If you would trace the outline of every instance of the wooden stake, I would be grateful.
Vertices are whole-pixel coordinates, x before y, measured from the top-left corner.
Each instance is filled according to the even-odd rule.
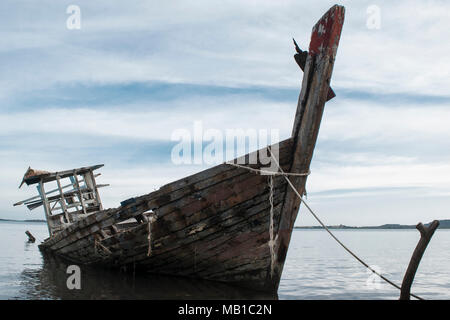
[[[36,239],[35,238],[28,230],[24,233],[28,236],[28,242],[30,243],[34,243]]]
[[[412,256],[408,267],[403,280],[401,288],[400,300],[410,300],[410,290],[418,267],[422,257],[429,242],[435,231],[439,225],[439,220],[434,220],[427,228],[421,223],[417,224],[416,228],[420,231],[421,237],[414,251]]]

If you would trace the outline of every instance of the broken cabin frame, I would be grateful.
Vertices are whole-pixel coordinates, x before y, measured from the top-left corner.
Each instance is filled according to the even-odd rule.
[[[23,181],[28,185],[37,184],[38,195],[34,197],[15,203],[14,206],[21,205],[26,205],[30,211],[43,205],[50,236],[90,214],[103,210],[103,206],[98,189],[109,185],[105,184],[97,184],[96,179],[100,174],[94,174],[94,171],[102,167],[104,164],[92,166],[57,172],[43,174],[26,178],[25,176]],[[56,188],[46,192],[46,186],[53,182],[56,182]]]

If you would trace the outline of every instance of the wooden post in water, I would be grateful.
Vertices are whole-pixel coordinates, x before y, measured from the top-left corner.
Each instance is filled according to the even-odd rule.
[[[24,233],[28,236],[28,242],[30,243],[34,243],[36,239],[35,238],[28,230]]]
[[[403,280],[401,288],[400,300],[409,300],[411,287],[419,264],[427,246],[439,224],[439,220],[435,220],[427,227],[421,223],[417,224],[416,228],[420,231],[421,237],[414,251],[412,256],[408,267]]]

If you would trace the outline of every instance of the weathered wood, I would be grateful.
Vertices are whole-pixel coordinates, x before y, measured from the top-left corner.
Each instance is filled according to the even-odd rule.
[[[30,243],[34,243],[36,240],[34,236],[27,230],[25,233],[28,237],[28,242]]]
[[[64,196],[64,192],[61,185],[60,178],[57,174],[56,179],[56,180],[60,195],[61,199],[60,200],[61,207],[63,211],[66,218],[67,222],[72,222],[72,220],[70,216],[69,215],[68,210],[66,205],[66,201]]]
[[[267,240],[269,237],[268,232],[269,218],[269,207],[266,200],[243,211],[241,215],[237,215],[229,216],[220,222],[212,224],[207,228],[193,235],[183,237],[185,234],[176,234],[176,239],[164,238],[156,239],[154,244],[161,249],[155,250],[154,255],[142,263],[146,264],[148,263],[154,266],[163,266],[167,264],[183,258],[189,255],[189,248],[196,247],[202,252],[202,257],[207,257],[210,252],[213,255],[219,253],[220,247],[227,246],[227,244],[233,244],[232,249],[233,252],[239,252],[244,256],[249,253],[242,250],[234,239],[235,236],[251,231],[253,225],[261,226],[267,232]],[[280,195],[277,200],[279,204],[274,204],[278,207],[282,197]]]
[[[305,68],[301,92],[299,97],[292,135],[294,143],[293,161],[289,172],[307,172],[311,162],[329,87],[333,67],[344,19],[345,9],[341,6],[335,5],[324,15],[314,27],[312,31],[310,46]],[[280,225],[277,233],[278,239],[275,245],[277,261],[274,272],[277,276],[273,281],[274,286],[278,286],[285,260],[294,224],[300,205],[300,201],[294,191],[288,188],[282,210]],[[305,194],[305,186],[307,177],[288,177],[301,195]]]
[[[268,231],[268,212],[267,210],[264,214],[266,218],[267,219],[265,224],[262,224],[260,220],[255,224],[257,225],[261,225],[261,228],[265,230],[266,235]],[[219,224],[219,225],[210,223],[214,226],[216,226],[216,231],[220,231],[224,232],[225,235],[229,233],[229,231]],[[247,227],[247,225],[239,221],[234,224],[239,227],[240,227],[241,231],[243,231],[242,229],[247,230],[245,229],[251,230],[251,227]],[[92,253],[87,252],[87,254],[91,256],[86,260],[78,258],[79,260],[83,260],[86,262],[92,261]],[[204,243],[208,242],[208,244],[210,240],[199,238],[197,240],[205,241]],[[142,235],[142,239],[141,243],[145,243],[145,237],[143,233]],[[266,207],[268,206],[267,195],[265,200],[264,203]],[[93,245],[88,247],[88,251],[92,251],[93,249]],[[178,239],[188,239],[191,237],[187,237],[183,236],[183,237]],[[160,261],[165,261],[160,257],[155,258]],[[198,234],[192,234],[192,238],[195,238]],[[177,241],[170,241],[169,244],[172,243],[177,243]],[[122,244],[117,244],[120,246],[125,245],[125,243],[120,243]],[[229,238],[232,242],[232,233]],[[162,246],[163,249],[167,249],[165,245]],[[237,260],[233,263],[239,264],[238,260]],[[266,263],[269,264],[271,260],[267,260]],[[240,249],[236,246],[236,250]],[[107,246],[108,248],[112,249],[111,247]],[[268,240],[268,236],[267,234],[266,237]],[[74,260],[78,259],[76,258],[76,256]],[[132,240],[131,245],[133,242]],[[133,247],[132,245],[129,246]],[[204,270],[207,271],[208,269]],[[239,233],[239,231],[236,232]],[[157,250],[156,248],[155,251]]]
[[[201,209],[219,202],[225,195],[233,193],[238,194],[242,190],[252,193],[253,191],[248,186],[257,186],[250,181],[259,181],[264,183],[265,188],[265,177],[258,176],[243,169],[227,166],[232,168],[230,172],[238,172],[239,176],[231,176],[219,174],[220,178],[227,178],[222,181],[208,181],[202,185],[201,181],[196,187],[187,185],[183,187],[186,192],[179,194],[173,192],[166,196],[161,195],[157,192],[152,195],[152,199],[148,201],[148,197],[139,197],[137,201],[145,202],[142,208],[137,206],[139,213],[151,209],[158,208],[158,219],[162,218],[167,220],[168,225],[176,223],[177,217],[169,219],[164,216],[170,213],[176,213],[183,219],[192,212],[194,213]],[[88,236],[90,231],[81,230],[81,226],[74,228],[71,226],[61,232],[65,232],[61,237],[58,233],[55,238],[61,238],[62,242],[54,247],[54,241],[49,243],[53,250],[62,248],[63,246],[74,242],[80,238],[69,235],[72,230],[82,231],[81,235]],[[284,151],[279,153],[284,156],[280,159],[287,164],[289,153]],[[242,179],[249,185],[241,187],[238,182]],[[195,197],[185,197],[190,193],[194,193]],[[204,200],[199,204],[198,197]],[[220,183],[228,183],[228,185],[220,185]],[[100,218],[100,213],[95,215]],[[216,175],[211,179],[216,179]],[[207,195],[212,195],[212,199]],[[179,214],[183,211],[183,215]],[[240,195],[241,199],[244,196]],[[167,202],[167,205],[162,205]]]
[[[228,164],[223,164],[163,186],[159,190],[122,202],[120,207],[90,214],[55,234],[43,243],[39,248],[52,252],[77,263],[92,264],[121,268],[137,268],[152,272],[233,282],[268,291],[276,291],[278,286],[293,226],[300,202],[289,188],[283,176],[273,176],[273,188],[269,189],[267,177],[242,168],[237,168]],[[303,84],[294,121],[292,137],[279,144],[279,162],[283,171],[293,173],[308,172],[328,90],[331,74],[344,16],[344,8],[336,5],[324,16],[314,28],[308,55],[305,65]],[[250,159],[258,159],[267,147],[239,158],[233,162],[258,169],[266,166],[249,163]],[[156,220],[151,223],[151,242],[148,235],[150,226],[146,223],[136,223],[118,227],[119,223],[133,217],[142,217],[141,222],[151,215]],[[275,231],[275,276],[271,270],[273,256],[269,244],[271,222]],[[305,189],[306,177],[290,176],[291,180],[302,194]],[[78,182],[76,188],[83,206],[91,200],[84,201]],[[88,185],[96,199],[100,200],[94,185]],[[273,196],[273,201],[269,203],[269,195]],[[152,249],[149,256],[149,244]]]
[[[294,38],[293,41],[297,52],[294,56],[294,58],[301,70],[304,71],[308,55],[308,51],[302,51],[296,42]],[[332,88],[330,86],[329,88],[326,101],[330,100],[336,96]]]
[[[414,251],[409,264],[402,283],[401,289],[400,300],[409,300],[411,288],[416,272],[421,260],[424,253],[435,231],[439,225],[439,220],[435,220],[427,227],[420,223],[415,227],[419,230],[421,237]]]
[[[227,164],[223,164],[218,166],[211,168],[176,181],[168,184],[160,188],[162,190],[174,191],[187,185],[200,181],[224,171],[236,169]],[[277,143],[279,144],[280,152],[281,153],[283,149],[288,149],[292,148],[292,142],[290,138]],[[254,157],[254,154],[257,154],[262,151],[260,150],[253,152],[242,157],[249,158]],[[238,162],[241,157],[240,158],[234,159],[233,162]],[[262,150],[267,150],[267,148],[263,148]],[[271,148],[274,146],[270,146]]]
[[[31,202],[32,201],[41,198],[40,194],[36,196],[32,197],[18,202],[13,204],[13,206],[16,206],[24,204],[30,204]],[[59,191],[59,188],[57,188],[46,192],[46,196],[48,196],[53,193]],[[65,189],[69,187],[73,187],[73,186],[72,182],[71,184],[68,184],[62,187],[62,189]],[[98,185],[98,188],[106,186],[110,186],[107,184],[101,184],[103,185]],[[96,174],[95,173],[94,177],[97,177],[101,175],[100,173]],[[79,181],[82,182],[84,182],[84,180]],[[66,197],[67,195],[69,193],[66,193]],[[47,197],[50,199],[51,199],[51,197]]]
[[[87,214],[86,210],[86,206],[85,201],[83,195],[83,193],[80,187],[80,184],[78,178],[78,174],[76,170],[73,171],[73,176],[75,183],[76,188],[78,192],[78,196],[81,204],[82,209],[85,215],[86,214]]]
[[[163,186],[158,190],[147,195],[136,198],[136,204],[146,204],[138,211],[140,213],[152,208],[159,207],[166,203],[170,203],[181,198],[194,190],[199,190],[216,185],[213,181],[208,181],[203,185],[193,186],[186,183],[193,183],[197,182],[201,183],[204,179],[216,179],[218,175],[224,178],[223,172],[227,171],[242,174],[249,174],[245,169],[237,169],[229,165],[224,164],[204,171],[187,178],[179,180],[177,183],[168,184],[172,187]],[[89,216],[81,221],[77,222],[63,230],[50,239],[44,245],[48,247],[52,246],[57,242],[63,240],[67,243],[78,239],[71,236],[72,232],[76,230],[80,231],[94,223],[102,221],[105,217],[106,212],[102,211],[93,216]],[[287,160],[291,157],[290,152],[292,144],[290,139],[280,142],[280,155],[286,155],[281,158]],[[130,209],[132,205],[109,210],[109,215],[120,214],[120,212]],[[181,189],[184,188],[185,192],[174,194],[173,191]],[[122,213],[121,216],[128,217]],[[117,222],[123,221],[118,219]]]
[[[218,227],[220,227],[219,221],[220,221],[223,209],[219,207],[213,208],[215,202],[208,207],[204,207],[194,214],[189,217],[185,215],[178,215],[180,216],[168,220],[164,220],[164,217],[154,222],[154,228],[153,235],[154,239],[158,239],[160,237],[166,237],[169,235],[173,234],[174,238],[164,245],[164,248],[168,249],[171,243],[179,245],[183,244],[183,239],[189,239],[188,237],[190,230],[198,228],[199,224],[206,224]],[[227,199],[216,198],[216,200],[220,200],[227,210],[223,214],[225,215],[224,218],[228,218],[234,211],[237,206],[233,206],[230,204],[234,202],[235,195],[231,194]],[[261,183],[246,191],[250,194],[258,194],[259,190],[262,192],[266,192],[267,187],[265,183]],[[90,246],[89,240],[87,243],[79,242],[75,242],[66,249],[57,248],[62,252],[66,252],[79,246]],[[138,261],[139,257],[134,256],[133,259]],[[146,247],[146,242],[143,240],[143,246]],[[251,195],[244,198],[252,199]],[[268,198],[267,194],[265,198],[266,202]],[[241,203],[245,205],[247,200]],[[279,177],[281,183],[282,182],[281,177]],[[108,242],[108,239],[103,240]],[[247,205],[250,207],[251,203]],[[86,235],[90,235],[87,232]]]
[[[92,189],[93,189],[95,194],[95,198],[99,207],[100,212],[102,209],[103,211],[103,207],[102,203],[98,189],[98,185],[97,185],[93,171],[91,171],[85,175],[89,175],[90,182],[92,185]],[[87,180],[85,176],[86,184],[88,179]]]
[[[44,206],[44,210],[49,233],[50,237],[51,235],[52,237],[53,233],[51,222],[50,220],[51,212],[49,204],[45,191],[44,183],[41,180],[37,188],[42,200]]]
[[[24,180],[27,184],[28,185],[38,183],[41,181],[44,183],[55,180],[57,175],[61,178],[66,178],[73,175],[73,170],[65,170],[67,171],[62,171],[51,173],[49,173],[37,176],[33,176]],[[82,167],[74,170],[79,174],[83,174],[91,170],[93,171],[98,169],[104,166],[102,163],[101,165],[97,165],[88,167]]]

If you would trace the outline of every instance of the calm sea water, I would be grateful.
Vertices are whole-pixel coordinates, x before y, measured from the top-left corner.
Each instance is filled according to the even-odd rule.
[[[283,299],[398,299],[399,291],[373,277],[353,258],[333,241],[326,232],[319,230],[298,230],[294,231],[277,297],[269,296],[216,283],[179,278],[136,275],[86,269],[82,269],[82,290],[68,290],[66,286],[66,266],[59,262],[43,259],[36,244],[28,244],[24,233],[27,229],[39,240],[43,240],[47,235],[47,225],[40,223],[0,222],[0,299],[209,299],[250,299],[254,298]],[[419,238],[419,232],[415,230],[336,230],[335,234],[366,261],[396,283],[400,284],[412,253]],[[437,230],[423,258],[415,279],[412,292],[428,299],[450,299],[450,230],[438,230]]]

